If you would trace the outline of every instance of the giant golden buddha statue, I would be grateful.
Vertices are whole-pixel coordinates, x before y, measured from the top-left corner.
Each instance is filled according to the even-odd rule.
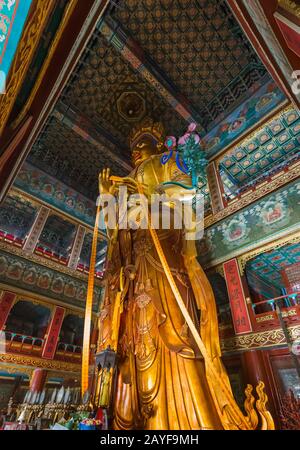
[[[102,371],[98,372],[95,403],[101,406],[101,399],[111,394],[113,413],[113,428],[118,429],[194,430],[203,429],[254,429],[257,424],[257,416],[252,407],[254,399],[249,392],[248,399],[248,416],[244,417],[234,400],[227,375],[221,359],[216,306],[212,288],[196,257],[195,241],[185,239],[185,229],[156,229],[157,244],[149,229],[108,229],[109,242],[105,293],[99,320],[98,354],[108,349],[114,350],[118,354],[115,384],[108,385]],[[181,197],[183,174],[178,168],[174,156],[164,165],[161,161],[163,130],[160,124],[148,120],[132,132],[130,140],[134,169],[128,177],[118,181],[111,174],[110,169],[103,170],[99,178],[100,195],[109,193],[114,195],[122,184],[127,185],[131,194],[140,186],[144,195],[150,199],[151,194],[161,192],[165,182],[172,185],[172,196],[178,189],[178,198]],[[260,414],[264,421],[264,428],[272,428],[272,419],[264,407],[263,392],[260,397]],[[184,175],[184,185],[191,184],[188,176]],[[178,297],[184,306],[178,305]],[[162,258],[158,253],[163,253],[165,264]],[[171,275],[167,276],[167,266]],[[199,336],[195,336],[195,329]]]

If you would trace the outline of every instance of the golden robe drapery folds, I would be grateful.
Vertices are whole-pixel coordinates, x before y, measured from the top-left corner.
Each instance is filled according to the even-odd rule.
[[[138,428],[151,429],[187,430],[192,429],[223,429],[224,427],[211,393],[203,359],[179,308],[156,251],[148,229],[122,230],[113,233],[108,254],[105,297],[100,314],[98,352],[114,346],[112,334],[115,301],[118,297],[120,282],[120,271],[123,266],[125,275],[129,281],[123,303],[117,349],[119,356],[116,390],[114,397],[114,428],[119,429],[134,429]],[[183,231],[176,229],[159,229],[157,234],[178,288],[192,318],[199,330],[207,351],[220,375],[230,390],[228,378],[221,362],[216,307],[212,289],[202,269],[196,260],[195,241],[185,241]],[[158,192],[163,182],[177,181],[182,174],[178,169],[174,157],[162,166],[160,156],[155,154],[139,165],[130,176],[143,186],[144,194],[149,198],[151,194]]]

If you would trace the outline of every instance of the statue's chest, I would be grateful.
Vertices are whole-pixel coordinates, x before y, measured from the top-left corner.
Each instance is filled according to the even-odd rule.
[[[138,168],[134,177],[136,181],[142,185],[145,192],[149,195],[156,192],[157,186],[161,183],[165,181],[165,169],[160,163],[160,159],[151,159],[153,160],[147,161]]]

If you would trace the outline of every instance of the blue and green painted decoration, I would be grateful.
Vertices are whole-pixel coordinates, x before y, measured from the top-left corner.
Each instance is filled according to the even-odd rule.
[[[284,163],[299,152],[300,140],[300,115],[298,111],[291,107],[288,111],[285,110],[278,116],[270,121],[258,132],[252,137],[247,139],[224,156],[220,162],[220,168],[226,176],[223,179],[227,185],[227,177],[236,187],[243,186],[259,176],[266,173],[279,164]]]
[[[5,93],[5,88],[6,80],[21,36],[31,4],[32,0],[0,0],[0,93]]]
[[[178,169],[185,174],[192,176],[192,187],[185,186],[187,189],[196,188],[198,191],[199,185],[203,186],[206,182],[206,168],[208,163],[205,152],[201,147],[200,140],[200,136],[195,131],[197,126],[195,123],[191,123],[188,128],[186,133],[178,139],[178,143],[174,136],[168,136],[165,141],[165,146],[168,150],[168,152],[163,154],[161,160],[162,164],[166,164],[171,159],[174,154]]]
[[[284,286],[284,284],[281,273],[286,267],[300,262],[300,243],[296,243],[275,249],[270,252],[267,252],[260,255],[248,262],[246,266],[247,274],[254,274],[268,284],[272,285],[280,291]]]

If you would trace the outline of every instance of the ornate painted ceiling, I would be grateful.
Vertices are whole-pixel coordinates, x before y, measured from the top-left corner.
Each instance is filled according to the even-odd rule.
[[[53,177],[25,162],[16,179],[14,187],[23,192],[38,199],[43,203],[45,203],[51,208],[55,208],[68,215],[70,215],[76,220],[78,220],[89,226],[94,226],[95,212],[95,202],[78,193],[77,191],[62,183]]]
[[[96,199],[98,192],[98,175],[102,167],[113,166],[116,173],[122,176],[126,175],[129,171],[126,171],[113,160],[109,158],[107,149],[116,150],[111,143],[104,138],[101,139],[102,151],[81,137],[54,117],[52,116],[48,121],[38,139],[35,143],[27,160],[34,166],[39,168],[56,179],[60,180],[77,191],[94,200]]]
[[[147,115],[162,121],[168,134],[175,130],[181,132],[185,129],[185,122],[158,94],[150,85],[143,80],[140,76],[112,45],[100,34],[95,33],[94,38],[90,44],[61,96],[61,100],[65,105],[76,108],[83,116],[88,118],[96,125],[101,126],[125,148],[128,149],[128,137],[133,126]],[[122,157],[126,158],[130,156],[127,149]]]
[[[13,237],[22,244],[27,234],[30,230],[36,216],[38,210],[38,206],[35,202],[25,199],[18,195],[8,195],[1,205],[0,210],[0,237],[9,235]]]
[[[294,109],[284,110],[260,127],[259,124],[284,106],[286,98],[270,77],[234,18],[225,0],[114,0],[101,19],[41,133],[38,137],[14,186],[88,225],[93,224],[95,200],[98,193],[98,173],[105,167],[111,167],[115,175],[126,176],[131,169],[128,136],[133,126],[146,116],[162,122],[167,134],[181,136],[190,121],[196,120],[208,157],[216,157],[225,150],[232,148],[219,161],[228,190],[236,193],[262,176],[266,176],[279,165],[296,156],[300,141],[300,116]],[[272,284],[277,293],[282,286],[280,272],[282,264],[292,264],[299,260],[300,249],[296,246],[259,257],[247,264],[249,283],[254,286],[258,277],[265,286]],[[33,223],[37,209],[35,203],[24,201],[21,197],[10,195],[0,209],[0,233],[10,233],[22,242]],[[37,245],[58,255],[67,260],[75,230],[73,221],[51,215]],[[61,0],[43,35],[14,112],[16,114],[26,100],[52,42],[67,3]],[[3,279],[14,279],[17,286],[26,262],[19,256],[2,254]],[[87,231],[81,252],[78,267],[83,272],[89,268],[92,235]],[[97,253],[97,271],[102,269],[106,243],[100,241]],[[80,284],[75,298],[71,287],[66,298],[84,301],[84,290]],[[208,188],[206,184],[202,187],[208,212],[210,200]],[[44,293],[49,289],[50,283],[35,287],[37,292]],[[60,296],[61,284],[54,286],[53,295]],[[243,139],[243,135],[259,125],[259,130]],[[33,261],[32,266],[36,274],[44,270]],[[65,276],[63,283],[69,286],[72,282]],[[53,272],[53,281],[60,275]]]
[[[253,181],[262,176],[268,177],[271,171],[276,167],[283,164],[287,164],[292,157],[299,157],[300,135],[300,112],[292,108],[287,108],[249,137],[242,142],[242,144],[235,147],[220,160],[220,167],[223,173],[223,179],[230,191],[237,191],[242,187],[244,190]]]
[[[246,268],[247,277],[250,284],[256,291],[258,287],[258,279],[262,280],[266,286],[270,289],[274,288],[277,289],[278,295],[282,295],[280,289],[284,288],[284,284],[281,273],[285,268],[293,264],[300,262],[300,244],[291,244],[266,253],[261,254],[247,263]]]
[[[284,107],[285,97],[270,77],[234,18],[225,0],[115,0],[101,19],[41,133],[38,137],[14,186],[89,226],[93,224],[96,198],[98,194],[98,174],[105,167],[111,167],[115,175],[125,176],[131,171],[128,137],[133,126],[146,116],[162,121],[167,134],[181,136],[191,120],[196,120],[208,157],[218,157],[219,153],[232,148],[219,161],[227,191],[236,194],[262,176],[266,176],[279,165],[294,157],[300,143],[300,116],[293,110],[278,114],[260,128],[259,123]],[[61,217],[57,223],[47,223],[39,243],[42,248],[58,254],[67,260],[73,231],[69,223],[63,224]],[[79,262],[80,270],[85,271],[89,262],[92,235],[86,234]],[[207,184],[201,187],[205,197],[206,213],[210,212],[210,197]],[[33,217],[24,213],[21,240]],[[28,76],[28,83],[34,83],[37,59]],[[57,25],[57,17],[49,25],[49,40],[53,39],[53,31]],[[98,264],[102,267],[102,242],[98,249]],[[25,101],[29,92],[23,89],[20,96],[21,103]],[[243,139],[252,127],[260,130]],[[65,1],[61,1],[60,15],[63,11]],[[44,54],[41,47],[40,63]],[[12,233],[18,235],[12,224]]]
[[[176,88],[181,94],[183,94],[199,113],[202,127],[206,129],[220,114],[224,113],[265,74],[265,69],[256,56],[254,51],[236,22],[226,2],[222,0],[120,0],[117,5],[111,7],[110,17],[114,22],[115,27],[120,25],[130,37],[136,40],[153,61],[153,63]]]
[[[193,119],[199,123],[199,130],[203,134],[228,114],[269,78],[262,64],[239,27],[225,1],[207,0],[177,0],[173,2],[158,0],[120,0],[111,4],[104,18],[100,21],[59,99],[52,114],[34,145],[28,159],[31,164],[91,199],[95,200],[98,190],[98,174],[103,167],[112,166],[115,174],[122,176],[129,173],[131,167],[128,137],[133,126],[147,115],[163,122],[167,134],[180,135],[186,130],[187,122]]]

